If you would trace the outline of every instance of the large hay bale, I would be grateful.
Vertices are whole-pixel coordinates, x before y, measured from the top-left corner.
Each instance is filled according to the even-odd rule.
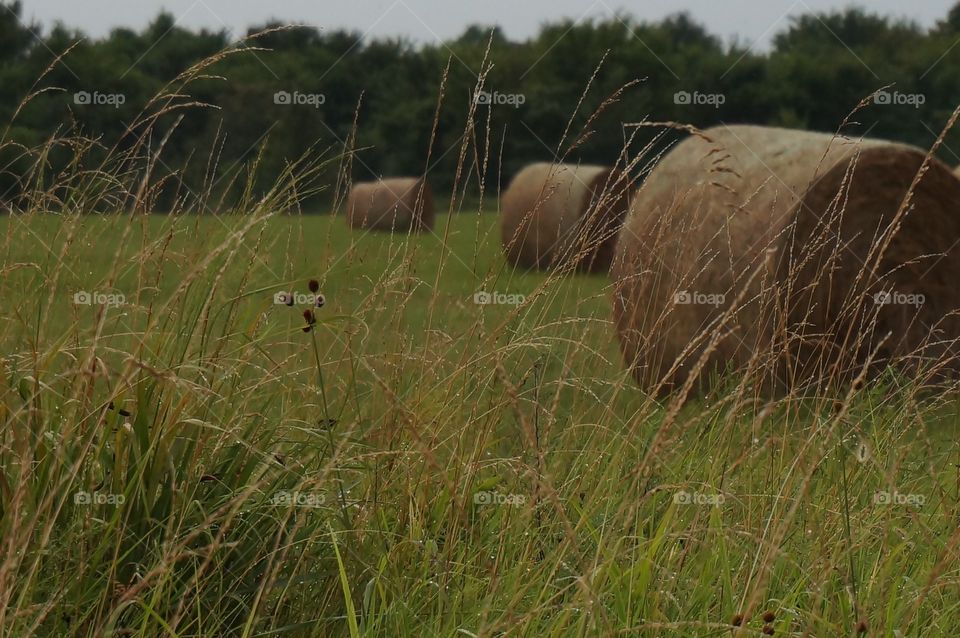
[[[415,231],[432,229],[434,221],[434,208],[432,191],[424,178],[409,177],[411,178],[392,178],[371,182],[356,183],[351,190],[347,202],[347,223],[354,228],[384,230]]]
[[[579,269],[591,271],[607,271],[611,262],[617,233],[628,209],[629,180],[626,174],[604,166],[537,163],[523,168],[513,179],[501,199],[501,235],[507,258],[513,264],[531,268],[549,268],[575,264]]]
[[[751,126],[714,127],[682,142],[663,158],[635,194],[628,219],[623,226],[611,272],[615,283],[614,315],[624,358],[641,386],[669,392],[688,381],[702,390],[711,373],[729,368],[754,373],[761,387],[798,388],[843,382],[859,372],[872,354],[872,373],[891,363],[919,365],[936,359],[955,369],[954,343],[960,334],[958,317],[960,269],[960,182],[948,167],[933,158],[913,190],[908,208],[900,208],[925,159],[925,152],[909,146],[875,140],[856,142],[824,134]]]

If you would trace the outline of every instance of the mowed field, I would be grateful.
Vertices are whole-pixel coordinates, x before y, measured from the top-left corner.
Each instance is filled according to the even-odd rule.
[[[0,620],[7,635],[172,636],[497,636],[952,635],[960,630],[960,448],[960,405],[952,395],[924,391],[895,376],[828,396],[766,397],[725,378],[710,395],[686,403],[642,393],[623,366],[610,316],[611,283],[606,276],[517,272],[502,257],[495,213],[440,215],[433,233],[417,236],[349,230],[340,217],[240,216],[20,216],[0,218],[1,488]],[[326,299],[305,332],[310,279]],[[300,292],[293,307],[274,303],[277,292]],[[479,292],[501,303],[477,304]]]

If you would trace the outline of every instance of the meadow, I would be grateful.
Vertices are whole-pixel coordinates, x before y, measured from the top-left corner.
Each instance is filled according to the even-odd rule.
[[[623,366],[610,318],[611,283],[605,275],[514,271],[503,260],[495,211],[445,213],[443,203],[433,234],[352,232],[339,216],[284,216],[262,207],[244,215],[19,215],[0,218],[0,284],[2,556],[0,560],[0,634],[12,636],[549,636],[952,635],[960,628],[958,403],[952,393],[927,391],[894,374],[829,395],[765,397],[724,377],[710,394],[686,402],[642,393]],[[316,280],[325,302],[309,325],[309,280]],[[293,307],[274,302],[277,292],[297,293]]]

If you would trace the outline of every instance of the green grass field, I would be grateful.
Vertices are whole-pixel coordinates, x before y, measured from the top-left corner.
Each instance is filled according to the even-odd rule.
[[[289,217],[253,213],[247,216],[13,216],[0,218],[0,284],[2,557],[0,561],[0,632],[12,636],[754,636],[945,636],[960,633],[959,405],[954,397],[923,391],[894,376],[831,396],[763,398],[727,379],[720,390],[687,404],[643,394],[623,367],[610,317],[608,277],[517,272],[503,262],[495,214],[458,213],[423,237],[350,231],[340,217]],[[327,301],[306,333],[305,308],[274,304],[278,291],[308,293],[308,280],[316,278]],[[479,292],[524,296],[521,303],[476,304]]]

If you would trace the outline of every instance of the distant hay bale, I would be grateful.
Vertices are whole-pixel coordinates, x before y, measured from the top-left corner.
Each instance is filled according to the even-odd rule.
[[[507,258],[511,263],[529,268],[550,268],[573,264],[583,271],[607,271],[611,262],[617,233],[628,209],[628,179],[625,174],[603,166],[536,163],[523,168],[512,180],[501,201],[501,236]]]
[[[347,223],[354,228],[406,231],[411,230],[415,231],[432,229],[434,221],[434,208],[432,192],[424,177],[412,177],[408,178],[392,178],[371,182],[356,183],[351,190],[347,202]]]
[[[630,213],[622,229],[611,271],[614,282],[614,317],[625,361],[642,387],[671,392],[690,380],[692,390],[705,388],[711,374],[731,369],[754,374],[762,387],[789,388],[811,387],[850,380],[872,356],[871,374],[890,364],[920,367],[939,360],[942,373],[955,370],[960,321],[954,311],[960,308],[960,251],[955,244],[960,236],[960,181],[947,166],[933,159],[920,177],[907,207],[900,207],[924,161],[926,152],[908,146],[876,140],[856,142],[818,133],[750,126],[715,127],[683,141],[664,157],[634,195]]]

